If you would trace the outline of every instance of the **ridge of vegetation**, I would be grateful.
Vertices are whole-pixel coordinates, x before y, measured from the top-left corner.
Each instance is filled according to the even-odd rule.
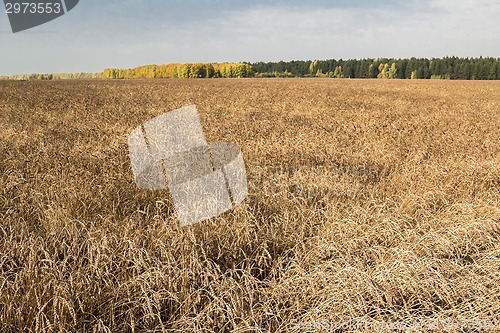
[[[300,60],[272,62],[238,63],[189,63],[183,64],[175,63],[160,65],[146,65],[128,69],[114,68],[107,68],[99,73],[70,73],[48,74],[25,74],[9,76],[0,76],[0,79],[19,80],[93,79],[99,78],[108,79],[161,78],[231,78],[254,77],[318,77],[341,78],[370,78],[393,79],[440,79],[463,80],[500,80],[500,58],[489,57],[469,58],[454,57],[439,58],[412,58],[406,59],[384,58],[374,58],[344,60],[340,59],[318,60]]]

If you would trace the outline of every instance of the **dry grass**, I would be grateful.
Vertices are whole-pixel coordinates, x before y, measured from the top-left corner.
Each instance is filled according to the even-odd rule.
[[[500,82],[398,81],[275,79],[217,80],[100,81],[0,83],[0,332],[173,332],[237,332],[288,331],[291,323],[325,320],[340,322],[355,318],[378,321],[425,321],[433,318],[500,319]],[[243,204],[216,219],[180,229],[164,192],[137,189],[132,179],[127,148],[127,133],[145,120],[169,110],[193,103],[197,104],[208,141],[230,141],[241,145],[247,165],[250,194]]]

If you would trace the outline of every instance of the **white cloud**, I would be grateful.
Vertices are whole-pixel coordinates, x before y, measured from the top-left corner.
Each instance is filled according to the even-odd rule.
[[[450,55],[473,57],[482,56],[500,57],[500,0],[414,0],[402,2],[388,1],[382,5],[362,7],[358,1],[357,6],[339,8],[322,1],[322,6],[313,7],[311,0],[303,5],[263,5],[247,6],[240,10],[213,10],[207,13],[194,8],[192,13],[185,8],[179,8],[178,18],[174,20],[166,18],[164,13],[154,10],[153,1],[143,8],[138,0],[129,0],[123,8],[135,8],[139,13],[128,13],[130,17],[121,15],[122,10],[111,11],[108,6],[94,16],[88,17],[89,4],[46,27],[58,32],[54,34],[0,34],[1,49],[0,74],[11,74],[23,72],[90,71],[102,70],[105,66],[128,67],[151,63],[206,61],[270,61],[300,59],[387,57],[439,57]],[[120,1],[113,1],[114,6],[122,6]],[[168,12],[170,18],[176,13]],[[0,27],[6,29],[5,21]]]
[[[438,57],[447,55],[470,56],[500,56],[499,29],[500,4],[490,0],[471,1],[459,0],[432,0],[423,5],[420,1],[403,8],[389,7],[385,9],[289,7],[285,6],[258,6],[248,10],[226,12],[219,18],[185,28],[200,31],[195,38],[202,36],[201,42],[206,53],[217,58],[226,55],[239,60],[262,60],[328,58],[397,57]],[[209,45],[218,45],[221,50],[211,50]]]

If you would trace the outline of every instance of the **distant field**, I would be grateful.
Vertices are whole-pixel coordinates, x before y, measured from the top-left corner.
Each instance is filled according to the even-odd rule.
[[[435,320],[462,320],[462,332],[476,319],[493,325],[500,317],[500,82],[460,81],[292,79],[234,79],[176,80],[0,82],[0,332],[199,332],[264,332],[306,331],[309,327],[349,321],[355,323],[400,322],[430,324]],[[250,195],[241,206],[212,220],[186,228],[176,226],[173,207],[165,191],[139,190],[133,182],[128,155],[127,138],[132,128],[157,115],[188,104],[197,104],[207,141],[231,141],[241,146],[246,161]]]

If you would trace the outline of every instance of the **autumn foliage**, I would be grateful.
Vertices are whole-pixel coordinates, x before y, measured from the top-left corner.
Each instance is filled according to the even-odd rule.
[[[227,78],[250,77],[254,75],[252,68],[249,64],[243,63],[224,63],[220,64],[216,63],[188,63],[184,64],[172,63],[174,64],[156,65],[147,65],[129,69],[108,68],[104,69],[102,77],[106,79],[121,79],[144,78],[211,78],[218,77]]]

